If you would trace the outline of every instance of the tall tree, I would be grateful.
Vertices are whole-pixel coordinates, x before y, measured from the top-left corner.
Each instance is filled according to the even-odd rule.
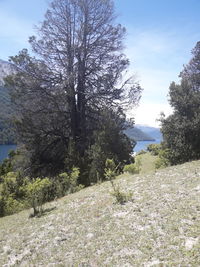
[[[12,99],[16,107],[17,112],[16,125],[21,139],[32,153],[32,173],[37,173],[39,169],[46,173],[48,168],[50,173],[58,171],[64,167],[65,157],[69,165],[71,157],[71,164],[78,164],[79,160],[84,158],[88,149],[92,144],[93,132],[97,130],[105,107],[116,112],[120,106],[124,110],[129,104],[134,104],[140,99],[141,87],[130,78],[123,82],[123,76],[130,62],[122,52],[125,29],[120,25],[115,24],[115,16],[112,0],[54,0],[46,13],[44,22],[37,28],[39,37],[30,36],[30,43],[37,58],[29,56],[27,50],[22,50],[17,56],[10,58],[18,68],[18,73],[13,77],[7,78],[7,83],[12,89]],[[76,153],[76,160],[72,158]]]
[[[164,138],[164,144],[169,150],[168,156],[171,163],[172,164],[182,163],[188,161],[200,158],[200,141],[199,137],[200,133],[200,42],[198,42],[195,47],[192,51],[193,57],[190,61],[188,65],[186,65],[180,75],[181,80],[180,84],[176,84],[173,82],[170,86],[169,97],[170,95],[170,103],[174,110],[173,114],[166,118],[162,118],[162,131]]]

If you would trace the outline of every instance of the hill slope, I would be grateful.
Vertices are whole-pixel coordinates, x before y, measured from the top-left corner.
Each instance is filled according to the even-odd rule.
[[[129,128],[124,131],[126,135],[130,138],[135,140],[136,141],[155,141],[155,139],[151,137],[151,136],[140,129],[139,129],[136,127],[131,127],[133,128]]]
[[[29,211],[24,211],[18,214],[6,217],[0,219],[0,266],[103,266],[200,266],[200,176],[200,161],[197,161],[178,166],[165,169],[154,174],[138,175],[123,175],[117,180],[123,190],[133,192],[133,201],[123,205],[113,204],[113,198],[108,191],[112,190],[109,182],[91,187],[53,202],[46,205],[47,210],[45,215],[39,218],[28,219]]]
[[[157,140],[162,140],[163,136],[162,138],[162,134],[159,128],[148,126],[136,124],[136,127],[148,135]]]

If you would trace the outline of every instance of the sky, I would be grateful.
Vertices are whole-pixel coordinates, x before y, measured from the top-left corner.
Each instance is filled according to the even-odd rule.
[[[130,60],[130,66],[129,73],[134,75],[139,82],[143,89],[141,100],[137,108],[130,107],[129,115],[135,117],[136,124],[143,124],[153,126],[159,126],[158,120],[160,112],[164,112],[168,116],[172,111],[168,101],[168,92],[169,86],[172,81],[180,81],[178,76],[184,65],[188,63],[191,57],[191,50],[200,39],[200,18],[199,14],[200,8],[200,0],[114,0],[116,12],[118,15],[116,21],[126,27],[127,31],[125,41],[125,53]],[[22,48],[30,48],[28,44],[28,37],[36,33],[34,26],[43,21],[44,15],[50,0],[36,0],[32,1],[22,0],[0,0],[0,59],[8,60],[9,56],[16,55]]]

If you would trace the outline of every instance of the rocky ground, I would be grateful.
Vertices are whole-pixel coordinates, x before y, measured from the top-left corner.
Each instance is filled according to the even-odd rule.
[[[103,266],[184,266],[200,266],[200,160],[182,165],[165,169],[157,172],[144,175],[123,175],[118,178],[117,182],[123,192],[131,191],[133,195],[132,200],[123,205],[116,204],[114,198],[110,193],[112,189],[109,182],[91,187],[53,202],[46,205],[44,215],[38,218],[29,218],[30,210],[0,219],[0,266]]]

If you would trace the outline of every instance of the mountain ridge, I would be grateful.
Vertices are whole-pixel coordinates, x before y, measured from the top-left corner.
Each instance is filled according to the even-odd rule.
[[[136,127],[130,127],[128,128],[124,131],[127,136],[131,139],[132,139],[137,142],[138,141],[155,141],[155,139],[148,134],[143,131],[136,126]]]

